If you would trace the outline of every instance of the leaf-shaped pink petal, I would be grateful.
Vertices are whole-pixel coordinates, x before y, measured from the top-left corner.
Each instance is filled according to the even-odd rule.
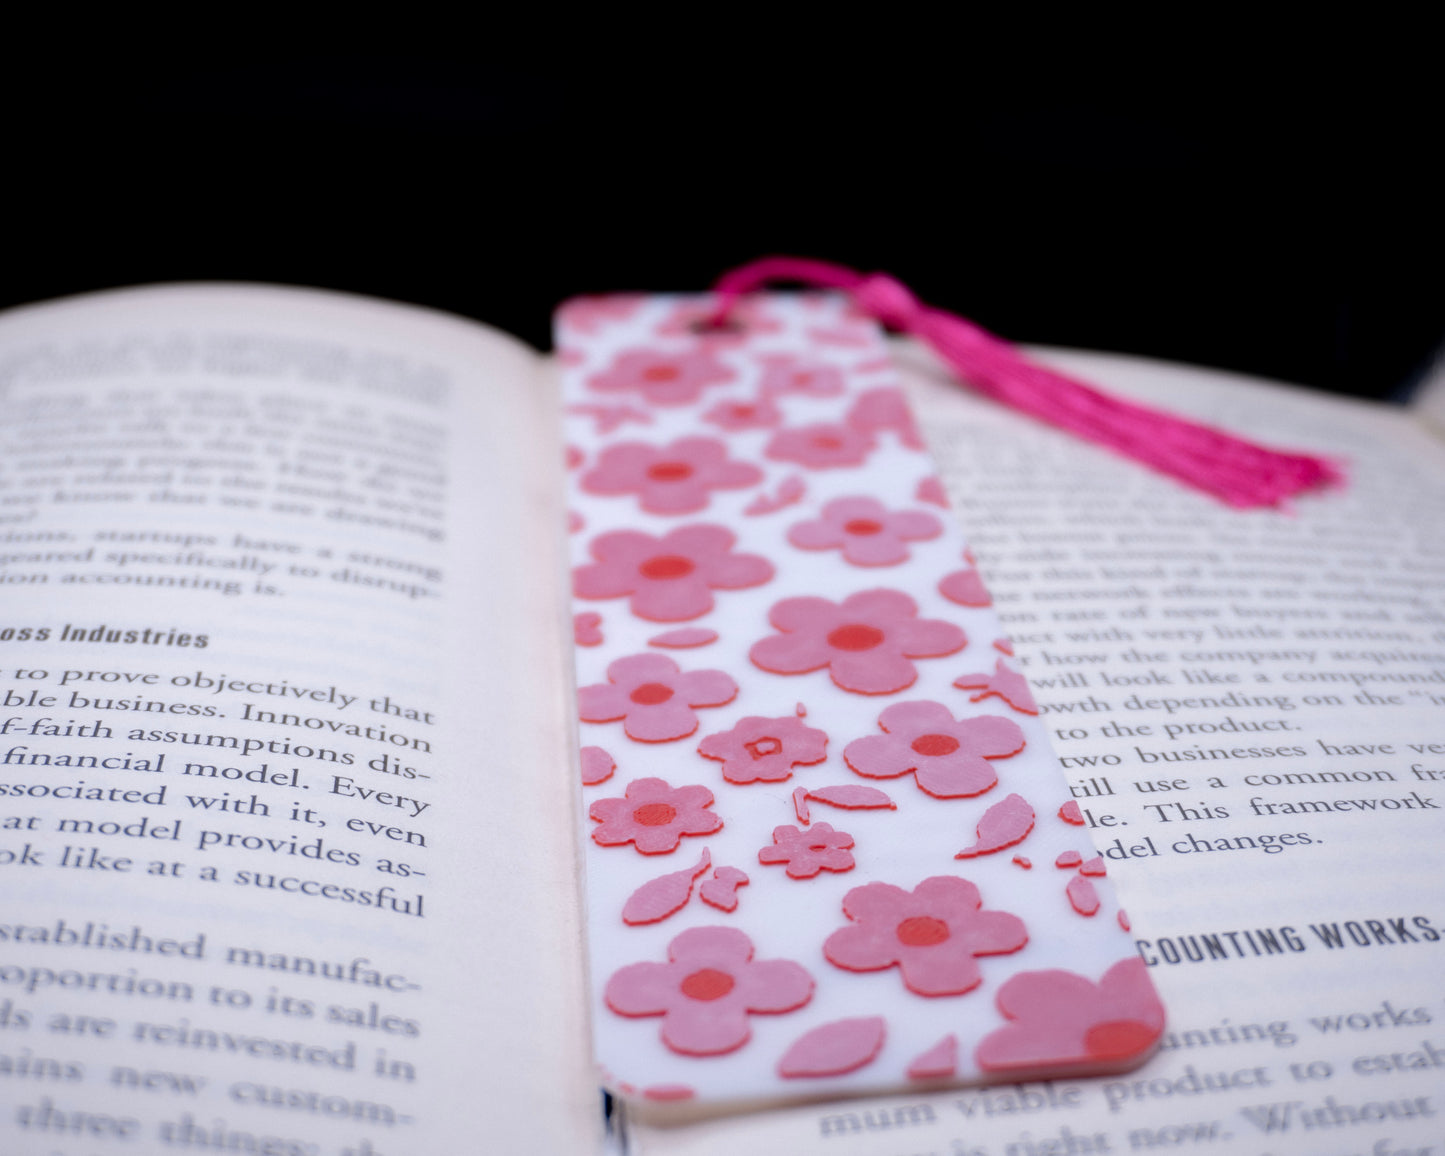
[[[879,808],[896,809],[896,804],[881,790],[861,785],[845,785],[820,787],[807,792],[808,798],[836,807],[848,809],[872,809]]]
[[[951,1033],[942,1038],[939,1042],[915,1058],[907,1069],[907,1074],[910,1079],[918,1080],[951,1077],[955,1074],[957,1065],[957,1037]]]
[[[886,1022],[883,1017],[861,1017],[835,1021],[807,1032],[792,1044],[779,1062],[778,1073],[785,1078],[821,1077],[840,1075],[860,1068],[874,1060],[882,1047],[886,1036]]]
[[[1085,822],[1077,801],[1071,798],[1059,808],[1058,815],[1065,822],[1077,826],[1083,826]]]
[[[981,818],[976,829],[977,840],[973,845],[956,854],[954,858],[963,859],[993,853],[1022,842],[1032,830],[1035,822],[1035,813],[1031,805],[1016,792],[989,808]]]
[[[699,896],[702,901],[720,910],[731,912],[738,906],[739,899],[737,889],[749,883],[747,874],[735,867],[724,866],[716,869],[713,878],[703,882],[699,889]]]
[[[805,787],[797,787],[792,793],[792,799],[797,817],[800,823],[806,826],[810,821],[809,809],[807,804],[808,792]]]
[[[694,880],[711,865],[710,852],[705,848],[698,863],[693,867],[663,875],[644,884],[631,894],[624,907],[622,917],[625,924],[634,925],[660,922],[682,908],[690,898]]]
[[[1092,916],[1099,910],[1100,901],[1091,880],[1081,875],[1076,875],[1070,882],[1066,890],[1068,898],[1075,911],[1084,916]]]
[[[716,631],[698,627],[691,627],[668,631],[650,638],[647,644],[651,646],[669,648],[690,648],[709,644],[719,637]]]

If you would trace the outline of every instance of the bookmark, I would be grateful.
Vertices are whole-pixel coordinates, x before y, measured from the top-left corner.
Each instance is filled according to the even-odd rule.
[[[719,323],[716,297],[612,297],[571,301],[557,318],[567,426],[583,841],[595,1053],[606,1087],[639,1100],[713,1104],[1099,1073],[1131,1067],[1149,1055],[1163,1030],[1163,1012],[1022,677],[912,419],[876,325],[833,295],[772,295],[739,300]]]

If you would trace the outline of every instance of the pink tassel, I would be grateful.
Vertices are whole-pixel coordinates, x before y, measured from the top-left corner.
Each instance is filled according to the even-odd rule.
[[[1028,361],[1009,344],[957,315],[922,305],[902,283],[884,274],[865,275],[841,266],[803,258],[767,257],[729,272],[715,286],[721,298],[715,321],[721,325],[739,296],[772,281],[793,281],[846,292],[860,310],[894,330],[923,338],[964,380],[995,400],[1112,449],[1204,491],[1237,508],[1276,506],[1295,494],[1344,482],[1340,469],[1323,458],[1274,450],[1165,412],[1113,397],[1062,373]]]

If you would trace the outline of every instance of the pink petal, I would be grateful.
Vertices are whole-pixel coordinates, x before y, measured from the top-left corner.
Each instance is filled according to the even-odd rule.
[[[648,640],[648,645],[657,647],[682,649],[703,646],[716,641],[719,636],[716,631],[699,627],[692,627],[673,630],[654,636]]]
[[[694,711],[677,696],[667,702],[640,708],[633,705],[624,718],[624,731],[632,739],[644,742],[666,742],[686,737],[698,729],[699,722]]]
[[[642,885],[627,900],[622,913],[623,921],[631,926],[659,922],[681,909],[689,900],[695,878],[706,871],[711,863],[709,851],[705,848],[698,863],[693,867],[663,875]]]
[[[956,1073],[958,1044],[956,1036],[951,1033],[942,1038],[938,1043],[915,1058],[907,1069],[908,1078],[917,1080],[952,1077]]]
[[[716,868],[713,878],[704,882],[699,889],[699,896],[703,902],[721,910],[731,912],[737,908],[739,901],[737,889],[749,883],[749,877],[738,868],[727,866]]]
[[[1032,807],[1021,795],[1014,793],[990,807],[979,821],[976,830],[977,840],[973,845],[956,854],[955,859],[964,859],[993,853],[1022,842],[1033,829],[1036,816]]]
[[[797,787],[792,793],[792,799],[795,809],[796,816],[801,824],[806,825],[810,822],[809,809],[807,804],[808,790],[803,787]]]
[[[886,1035],[886,1021],[881,1017],[862,1017],[835,1021],[807,1032],[792,1044],[779,1062],[778,1073],[785,1078],[798,1078],[835,1076],[859,1069],[874,1060],[883,1047]]]
[[[1066,890],[1068,898],[1075,911],[1082,915],[1091,917],[1099,911],[1100,901],[1092,882],[1082,875],[1077,875],[1070,880]]]
[[[581,749],[580,756],[583,784],[586,786],[597,785],[609,779],[616,769],[616,764],[612,757],[602,748],[595,746],[586,746]]]
[[[1069,850],[1060,854],[1055,861],[1055,867],[1064,869],[1073,868],[1079,866],[1082,861],[1082,855],[1076,850]]]
[[[881,646],[875,650],[853,653],[833,652],[829,666],[831,680],[840,688],[861,694],[890,694],[910,687],[917,680],[917,671],[911,660]]]
[[[805,791],[807,798],[845,809],[874,809],[879,808],[896,809],[896,804],[881,790],[861,785],[836,785]]]
[[[1099,856],[1095,856],[1080,866],[1080,874],[1087,876],[1103,876],[1107,873],[1105,864],[1103,858]]]
[[[1071,799],[1062,805],[1058,812],[1059,817],[1068,824],[1079,826],[1083,826],[1085,821],[1076,800]]]

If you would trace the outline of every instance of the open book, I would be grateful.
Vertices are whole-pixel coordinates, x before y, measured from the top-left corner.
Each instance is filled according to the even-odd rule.
[[[809,1105],[670,1128],[604,1117],[588,1050],[574,831],[578,825],[558,402],[542,359],[482,326],[382,303],[275,288],[191,287],[125,291],[21,310],[0,319],[0,896],[0,1151],[227,1151],[287,1153],[586,1152],[610,1143],[640,1152],[972,1153],[1385,1151],[1441,1140],[1441,808],[1445,795],[1445,634],[1439,549],[1445,454],[1406,414],[1196,371],[1087,355],[1057,355],[1068,370],[1261,440],[1340,454],[1352,484],[1280,512],[1239,513],[960,391],[909,346],[897,357],[984,574],[1171,1019],[1158,1057],[1130,1075]]]

